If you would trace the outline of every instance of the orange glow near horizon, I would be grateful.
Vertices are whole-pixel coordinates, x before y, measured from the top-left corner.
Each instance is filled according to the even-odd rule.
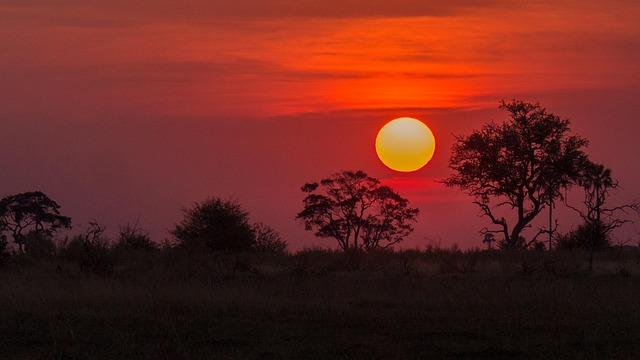
[[[400,172],[414,172],[424,167],[433,157],[435,150],[435,138],[432,132],[427,125],[417,119],[406,117],[395,119],[383,126],[376,137],[375,146],[378,156],[383,163],[391,169]]]
[[[414,231],[421,238],[461,239],[461,244],[478,246],[477,229],[486,225],[469,197],[436,181],[451,174],[448,163],[456,135],[465,135],[491,121],[499,123],[508,117],[498,107],[501,98],[539,102],[550,111],[571,120],[572,132],[590,139],[589,154],[612,169],[625,184],[640,184],[640,169],[637,165],[640,101],[640,1],[610,0],[507,1],[503,0],[433,0],[429,1],[311,0],[136,0],[15,0],[0,2],[0,120],[2,124],[0,163],[7,170],[0,181],[4,193],[41,189],[60,201],[77,224],[99,219],[111,228],[139,217],[160,240],[166,236],[166,226],[177,220],[177,209],[208,196],[237,197],[256,220],[274,225],[296,250],[316,244],[303,239],[315,238],[291,219],[300,207],[299,185],[344,169],[362,170],[395,189],[427,214]],[[419,123],[408,122],[409,130],[385,128],[376,150],[375,137],[386,123],[402,115],[424,121],[435,135],[438,150]],[[627,185],[616,199],[636,199],[637,188]],[[469,217],[469,224],[458,226],[461,214]],[[425,246],[421,239],[407,246]]]

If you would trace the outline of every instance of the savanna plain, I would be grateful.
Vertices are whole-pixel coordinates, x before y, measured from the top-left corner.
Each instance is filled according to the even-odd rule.
[[[469,251],[435,249],[354,254],[310,249],[296,254],[181,254],[174,252],[128,252],[108,272],[88,271],[77,265],[56,261],[8,264],[0,272],[0,357],[6,359],[416,359],[514,359],[518,358],[563,359],[640,358],[640,276],[640,250],[615,248],[595,253],[593,271],[588,271],[588,253],[577,251]]]

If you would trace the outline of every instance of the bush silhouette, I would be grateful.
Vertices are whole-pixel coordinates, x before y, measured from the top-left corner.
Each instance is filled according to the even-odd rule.
[[[610,247],[610,236],[609,232],[605,231],[605,227],[601,225],[599,226],[593,223],[585,222],[573,230],[566,234],[560,235],[557,240],[558,248],[567,250],[576,249],[589,249],[600,250]]]
[[[128,224],[120,228],[118,236],[119,235],[115,248],[121,250],[150,251],[158,250],[158,245],[152,241],[148,233],[137,226],[137,224]]]
[[[71,240],[62,245],[60,251],[60,255],[68,261],[77,264],[82,272],[91,272],[100,275],[108,275],[112,273],[114,262],[108,240],[104,235],[105,227],[95,222],[91,222],[85,232],[71,238]]]
[[[33,259],[47,259],[51,258],[55,256],[56,250],[56,246],[52,238],[49,234],[34,231],[27,234],[23,239],[24,251],[26,255]]]
[[[258,252],[273,253],[277,253],[281,254],[285,252],[287,246],[287,242],[281,238],[280,234],[273,229],[269,226],[263,223],[257,223],[253,225],[253,229],[255,237],[254,250]]]
[[[248,214],[236,200],[223,200],[219,198],[210,198],[196,204],[192,207],[184,210],[184,217],[171,232],[178,241],[179,246],[183,246],[192,249],[201,249],[211,251],[228,251],[235,252],[252,251],[255,241],[255,233],[249,222]]]

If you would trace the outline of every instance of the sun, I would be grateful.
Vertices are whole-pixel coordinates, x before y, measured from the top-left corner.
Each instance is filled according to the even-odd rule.
[[[432,132],[427,125],[416,119],[407,117],[403,117],[392,120],[382,127],[378,133],[375,143],[376,152],[381,161],[388,167],[393,170],[401,172],[411,172],[416,171],[424,167],[433,157],[435,150],[435,138]]]

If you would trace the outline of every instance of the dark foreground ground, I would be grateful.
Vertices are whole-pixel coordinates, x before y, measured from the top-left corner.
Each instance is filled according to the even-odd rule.
[[[132,275],[123,270],[108,277],[84,274],[73,269],[56,265],[12,269],[0,271],[0,357],[10,359],[437,359],[511,359],[530,358],[553,359],[636,359],[640,358],[640,280],[636,256],[601,260],[592,275],[585,272],[582,260],[565,264],[546,255],[514,255],[507,259],[494,255],[481,257],[462,256],[453,258],[399,256],[352,270],[341,269],[325,259],[315,263],[307,258],[286,259],[279,263],[255,261],[245,269],[220,265],[196,270],[177,267]]]

